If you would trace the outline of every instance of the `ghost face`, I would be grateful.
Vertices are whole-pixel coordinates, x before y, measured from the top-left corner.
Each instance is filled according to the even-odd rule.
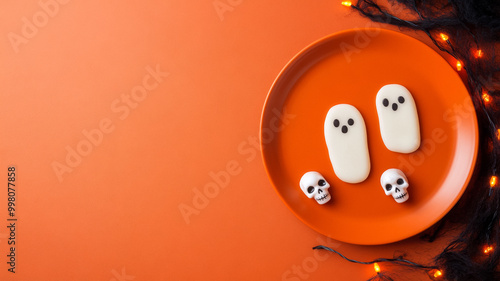
[[[387,97],[382,97],[382,106],[388,108],[392,109],[392,111],[396,111],[399,109],[401,109],[401,107],[405,102],[406,100],[404,96],[407,96],[407,94],[403,93],[400,95],[396,93],[396,95],[391,95],[387,94]]]
[[[317,202],[317,203],[321,205],[326,203],[330,201],[331,197],[328,191],[330,186],[329,184],[320,173],[312,171],[304,174],[300,181],[300,188],[308,198],[314,198]]]
[[[408,200],[409,196],[407,189],[409,185],[407,178],[401,170],[397,169],[388,169],[383,173],[381,177],[380,182],[384,191],[387,196],[391,195],[397,203],[402,203]]]

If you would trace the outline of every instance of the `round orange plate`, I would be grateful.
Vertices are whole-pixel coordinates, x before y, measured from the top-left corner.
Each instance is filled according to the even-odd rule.
[[[269,92],[262,114],[260,138],[263,158],[268,175],[276,191],[294,214],[311,228],[334,239],[355,244],[384,244],[408,238],[426,229],[443,217],[456,203],[464,191],[472,173],[476,158],[478,139],[477,119],[468,92],[454,69],[438,54],[426,45],[411,37],[392,31],[377,29],[356,29],[342,32],[326,37],[310,45],[293,58],[280,73]],[[364,182],[357,184],[344,183],[337,178],[331,165],[323,133],[324,120],[329,109],[338,103],[347,103],[356,107],[362,114],[366,124],[371,162],[371,173]],[[389,151],[384,145],[380,134],[375,102],[375,97],[379,89],[386,84],[400,84],[409,89],[415,99],[419,116],[422,141],[419,150],[410,154],[402,154]],[[410,200],[398,205],[391,196],[386,196],[379,182],[381,174],[388,168],[399,168],[407,175],[410,185],[409,190]],[[331,185],[332,200],[323,206],[303,194],[299,186],[300,177],[307,171],[319,171]]]

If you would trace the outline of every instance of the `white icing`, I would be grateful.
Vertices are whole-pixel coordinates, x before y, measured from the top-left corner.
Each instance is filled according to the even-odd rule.
[[[328,191],[330,185],[320,173],[313,171],[304,174],[300,181],[300,185],[301,189],[304,193],[310,199],[314,197],[318,204],[322,205],[330,201],[331,197]]]
[[[340,104],[332,107],[329,111],[326,117],[324,127],[325,138],[331,162],[335,173],[340,180],[349,183],[359,183],[363,181],[368,177],[370,170],[370,161],[367,140],[367,134],[364,120],[360,112],[354,106],[346,104]]]
[[[406,176],[401,170],[397,169],[388,169],[383,173],[381,177],[380,182],[384,191],[387,196],[393,196],[394,200],[398,203],[403,203],[409,199],[409,194],[407,190],[409,183]]]
[[[418,114],[414,100],[410,92],[403,86],[396,84],[391,84],[385,86],[380,89],[376,97],[376,106],[379,119],[380,130],[383,141],[386,147],[393,152],[406,153],[410,153],[416,151],[420,145],[420,134]]]

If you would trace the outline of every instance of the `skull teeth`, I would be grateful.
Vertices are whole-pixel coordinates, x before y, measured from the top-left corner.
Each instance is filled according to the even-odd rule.
[[[396,199],[400,199],[404,198],[407,194],[408,193],[403,193],[403,194],[395,198]]]
[[[330,195],[326,194],[323,196],[318,198],[314,198],[319,201],[324,200],[326,200],[329,196]]]

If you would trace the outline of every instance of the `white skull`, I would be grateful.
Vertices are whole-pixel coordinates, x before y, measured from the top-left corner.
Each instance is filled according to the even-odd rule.
[[[331,197],[328,191],[330,185],[321,174],[317,172],[312,171],[304,174],[300,181],[300,185],[301,189],[308,198],[313,198],[321,205],[326,203],[330,201]]]
[[[409,196],[407,189],[409,185],[407,178],[401,170],[397,169],[387,169],[382,175],[380,181],[385,193],[387,196],[392,195],[394,199],[397,203],[402,203],[408,200]]]

